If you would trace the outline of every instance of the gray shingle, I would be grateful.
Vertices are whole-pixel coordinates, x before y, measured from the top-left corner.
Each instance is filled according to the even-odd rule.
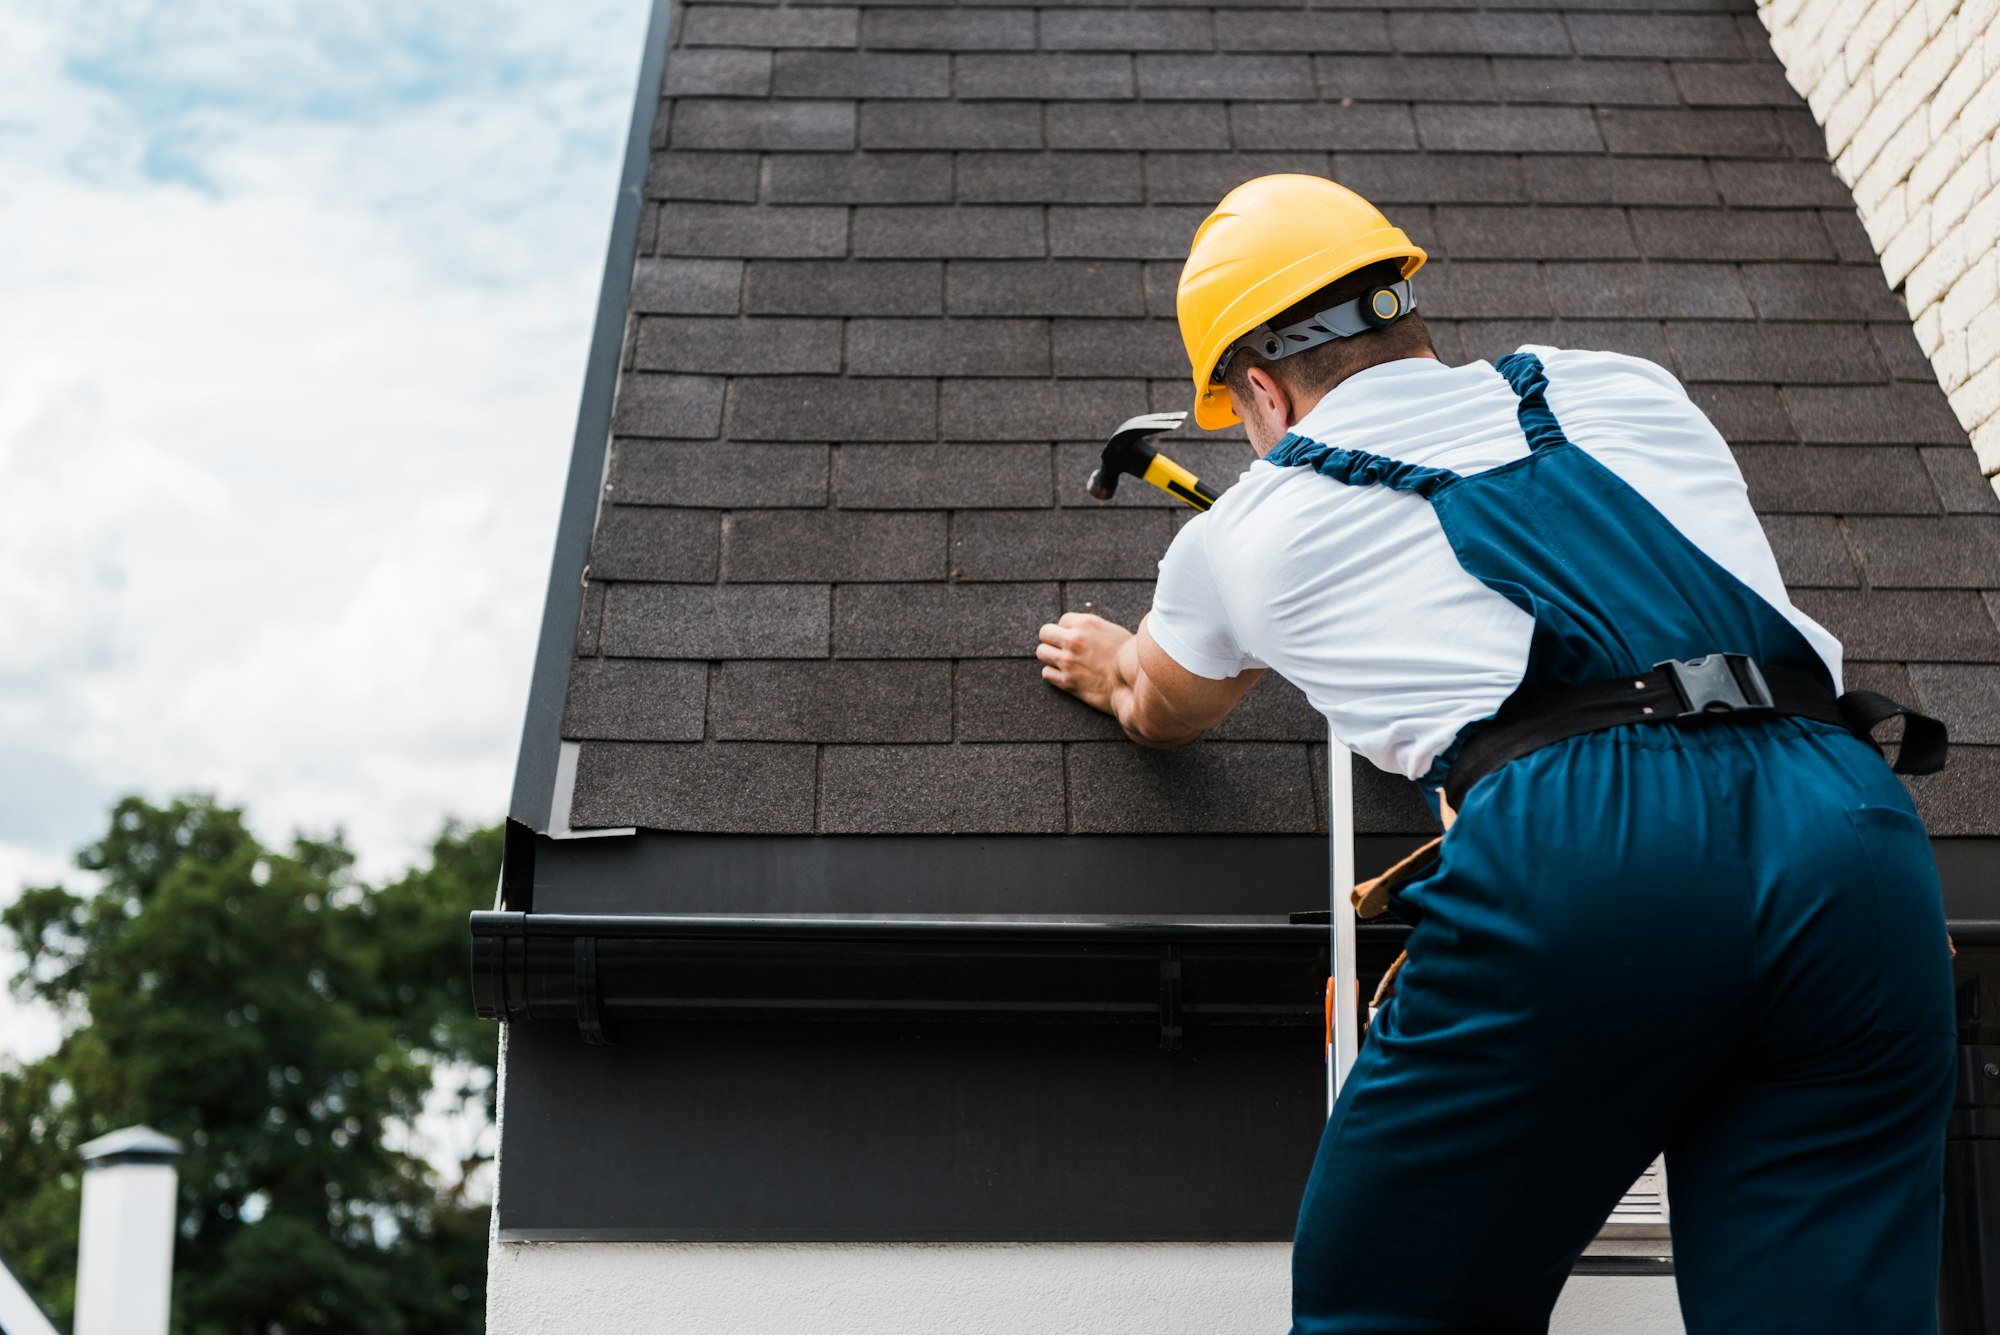
[[[1724,202],[1734,206],[1761,207],[1848,207],[1851,201],[1846,189],[1827,162],[1724,161],[1711,163],[1711,170]]]
[[[1415,280],[1418,303],[1425,314],[1464,320],[1485,317],[1551,318],[1555,315],[1541,265],[1518,262],[1429,263]]]
[[[1752,503],[1760,514],[1776,513],[1895,514],[1936,514],[1940,508],[1933,486],[1914,448],[1904,447],[1771,445],[1737,445],[1735,454],[1749,488]]]
[[[1632,239],[1623,210],[1609,208],[1444,206],[1437,210],[1438,224],[1452,258],[1574,259],[1635,257],[1639,252]]]
[[[676,103],[670,139],[675,149],[846,150],[855,146],[855,106],[849,101],[795,101],[779,102],[682,99]]]
[[[707,718],[713,736],[719,740],[836,743],[949,741],[951,733],[951,664],[941,661],[755,660],[726,662],[717,669]]]
[[[2000,748],[1961,746],[1953,748],[1951,764],[1940,774],[1906,779],[1927,829],[1933,837],[1990,835],[1995,828],[1993,794],[2000,789]]]
[[[732,514],[723,522],[724,574],[731,583],[782,583],[815,580],[884,582],[941,579],[946,569],[947,525],[943,512],[840,510],[758,510]]]
[[[1035,649],[1038,627],[1058,615],[1057,585],[1047,582],[1022,584],[951,584],[855,585],[841,587],[835,614],[833,644],[837,656],[863,658],[1018,657]]]
[[[1269,9],[1251,13],[1218,15],[1216,47],[1226,51],[1316,52],[1322,54],[1392,52],[1386,17],[1378,8],[1340,13]]]
[[[1045,251],[1043,212],[1041,206],[985,205],[977,206],[862,206],[855,209],[853,254],[860,257],[904,258],[1005,257],[1041,256]]]
[[[889,9],[871,8],[862,12],[861,43],[869,48],[962,51],[1003,50],[1032,50],[1036,43],[1034,10],[1023,8],[976,10],[926,7]]]
[[[1996,495],[1992,482],[1980,472],[1976,456],[1969,448],[1948,446],[1923,449],[1920,453],[1946,510],[1953,513],[2000,513],[2000,495]]]
[[[1686,386],[1692,401],[1708,415],[1719,431],[1729,442],[1791,442],[1797,440],[1798,434],[1772,386],[1706,383]]]
[[[751,314],[780,314],[866,316],[930,315],[943,313],[943,265],[939,262],[776,261],[752,261],[747,268],[744,309]]]
[[[956,666],[954,689],[954,735],[961,741],[1031,741],[1124,740],[1116,721],[1041,680],[1041,665],[1033,658],[968,660]]]
[[[649,441],[615,440],[609,482],[610,493],[619,503],[734,508],[819,506],[826,504],[829,468],[827,447],[819,445],[769,445],[728,442]]]
[[[1673,64],[1673,77],[1686,101],[1692,105],[1795,107],[1801,103],[1800,96],[1787,80],[1782,66],[1774,62],[1715,62],[1681,61]]]
[[[772,54],[767,51],[718,48],[703,50],[676,50],[665,64],[664,91],[668,97],[709,96],[764,97],[771,92]]]
[[[839,377],[757,377],[737,380],[730,388],[725,416],[730,436],[745,440],[864,441],[936,440],[936,386],[929,380],[884,380],[852,381]]]
[[[1837,520],[1829,515],[1764,515],[1762,524],[1788,588],[1815,587],[1859,587],[1859,575]]]
[[[1552,263],[1546,266],[1547,285],[1557,314],[1567,317],[1654,318],[1749,320],[1755,316],[1735,266],[1714,264],[1653,264],[1606,262]]]
[[[1036,507],[1051,504],[1050,449],[1047,445],[938,445],[843,445],[836,459],[839,503],[844,507],[868,509],[954,509]]]
[[[772,88],[777,97],[864,98],[941,98],[951,94],[950,57],[944,54],[840,51],[785,51],[777,53]]]
[[[1619,353],[1652,361],[1673,370],[1674,359],[1657,322],[1628,320],[1604,321],[1564,320],[1557,322],[1535,321],[1464,321],[1458,325],[1466,356],[1496,359],[1530,343]]]
[[[640,323],[634,365],[643,370],[725,373],[750,367],[767,374],[834,373],[841,369],[841,323],[834,319],[748,318],[714,319],[678,317],[670,319],[646,319]]]
[[[1859,658],[1922,662],[2000,663],[2000,631],[1980,594],[1969,591],[1906,590],[1881,591],[1799,590],[1793,602],[1840,639],[1848,652]]]
[[[1922,444],[1963,445],[1967,437],[1934,381],[1928,386],[1886,384],[1861,387],[1787,387],[1783,392],[1784,403],[1806,439],[1817,443]]]
[[[1042,47],[1053,52],[1086,50],[1128,52],[1170,50],[1209,50],[1215,45],[1209,15],[1199,11],[1164,12],[1151,10],[1083,9],[1071,10],[1039,10]]]
[[[1606,144],[1613,153],[1649,156],[1699,156],[1715,158],[1763,158],[1786,152],[1772,113],[1759,109],[1678,109],[1611,107],[1598,113]]]
[[[1050,332],[1045,320],[883,320],[861,319],[849,323],[847,369],[850,375],[1047,376],[1050,372]]]
[[[1250,150],[1380,150],[1413,149],[1418,146],[1414,123],[1407,105],[1372,103],[1317,105],[1308,107],[1244,103],[1231,106],[1230,123],[1235,147]],[[1157,147],[1208,147],[1212,145],[1187,143],[1153,145]]]
[[[1063,611],[1092,613],[1128,628],[1134,628],[1151,608],[1155,591],[1154,580],[1138,581],[1068,581],[1063,584]]]
[[[757,657],[825,657],[828,651],[830,589],[824,585],[769,586],[751,585],[615,584],[608,592],[601,649],[610,656],[709,659]]]
[[[1954,744],[2000,745],[2000,667],[1957,664],[1914,664],[1909,673],[1916,690],[1918,707],[1947,723]]]
[[[1568,15],[1568,24],[1578,53],[1588,56],[1617,56],[1671,58],[1738,58],[1747,54],[1739,31],[1730,17],[1722,15],[1649,15],[1575,12]]]
[[[601,513],[589,557],[591,573],[601,579],[706,582],[714,580],[717,572],[720,516],[712,511],[619,505],[610,505]]]
[[[1188,360],[1176,325],[1164,321],[1102,320],[1057,319],[1054,328],[1054,370],[1058,376],[1172,376],[1186,369]]]
[[[1102,150],[1111,149],[1220,149],[1230,144],[1226,105],[1219,102],[1195,103],[1088,103],[1066,102],[1048,105],[1046,114],[1049,147],[1060,149]]]
[[[1831,320],[1847,322],[1872,319],[1908,319],[1901,302],[1887,286],[1879,269],[1822,264],[1759,264],[1744,269],[1745,283],[1761,315],[1768,320]]]
[[[739,311],[744,263],[735,259],[671,259],[641,258],[636,262],[631,302],[634,312],[654,314],[727,315]]]
[[[1904,381],[1914,381],[1926,387],[1937,384],[1937,372],[1928,356],[1917,342],[1912,327],[1901,318],[1892,322],[1872,323],[1869,328],[1879,354],[1892,377]]]
[[[561,736],[572,740],[603,739],[635,741],[697,742],[703,739],[708,668],[702,663],[631,659],[596,659],[576,663],[571,675]]]
[[[824,750],[821,779],[821,828],[828,833],[1061,833],[1065,828],[1062,753],[1057,745],[1002,745],[829,747]]]
[[[1327,722],[1311,706],[1299,689],[1275,674],[1269,672],[1242,699],[1230,715],[1203,736],[1219,741],[1249,741],[1310,742],[1322,740],[1327,736]]]
[[[719,833],[798,834],[814,830],[815,748],[806,745],[585,742],[580,751],[570,819],[575,828],[638,826],[659,830]]]
[[[1718,194],[1709,174],[1710,163],[1697,159],[1594,157],[1566,155],[1562,156],[1532,156],[1522,159],[1521,169],[1529,198],[1541,203],[1588,204],[1714,206]]]
[[[1025,315],[1142,316],[1147,312],[1137,261],[990,261],[954,260],[947,266],[947,309],[954,315]]]
[[[1832,253],[1815,213],[1808,211],[1732,211],[1634,208],[1630,218],[1644,255],[1662,259],[1763,260],[1830,258]]]
[[[1840,325],[1755,325],[1676,323],[1668,325],[1669,336],[1679,355],[1683,373],[1688,379],[1797,384],[1875,383],[1885,378],[1865,327]]]
[[[1389,34],[1395,49],[1408,53],[1463,53],[1481,55],[1569,55],[1572,49],[1561,15],[1553,13],[1443,12],[1392,11],[1389,15]]]
[[[1198,54],[1150,54],[1138,56],[1139,91],[1142,97],[1159,100],[1192,100],[1205,99],[1309,101],[1318,97],[1310,59],[1302,54]]]
[[[847,252],[848,218],[845,208],[814,206],[778,207],[680,203],[667,206],[661,214],[659,249],[665,254],[686,256],[789,257],[839,256]]]
[[[1130,98],[1135,94],[1131,56],[1123,54],[992,53],[963,55],[957,59],[954,89],[959,97],[976,99],[1039,98],[1043,99]]]
[[[720,431],[724,383],[720,378],[677,375],[629,374],[620,377],[612,430],[625,435],[689,439],[713,437]]]
[[[1031,511],[990,510],[961,513],[955,521],[951,554],[952,572],[959,579],[978,581],[1018,581],[1042,579],[1130,579],[1151,577],[1172,536],[1167,514],[1158,511],[1107,507],[1093,510]]]
[[[1029,386],[997,380],[945,380],[938,391],[941,432],[946,439],[965,441],[1013,441],[1074,439],[1081,435],[1106,434],[1137,409],[1121,406],[1145,402],[1148,393],[1144,380],[1065,380]]]
[[[757,197],[758,161],[755,153],[693,152],[655,152],[650,164],[644,192],[651,199],[690,200],[725,202],[753,202]]]
[[[1854,517],[1846,525],[1871,587],[1879,589],[1976,589],[2000,587],[2000,516],[1960,515],[1918,518]]]
[[[578,620],[573,652],[579,658],[587,658],[599,653],[606,585],[601,581],[593,581],[586,578],[584,594]]]
[[[1518,159],[1493,155],[1462,155],[1343,152],[1335,156],[1333,177],[1379,205],[1451,203],[1511,203],[1528,199]]]
[[[1491,102],[1495,97],[1491,62],[1485,57],[1465,56],[1315,55],[1314,65],[1322,95],[1327,98],[1405,102],[1413,100]]]
[[[952,199],[952,158],[946,153],[874,153],[847,155],[823,154],[772,155],[766,159],[764,197],[768,202],[788,204],[941,203]]]
[[[1307,746],[1299,744],[1210,742],[1177,751],[1151,751],[1122,742],[1100,743],[1079,742],[1066,747],[1072,829],[1079,833],[1311,833],[1318,828],[1319,815]]]
[[[1165,258],[1184,259],[1196,229],[1207,214],[1208,208],[1167,207],[1055,206],[1048,209],[1049,252],[1056,257],[1121,258]]]
[[[858,142],[862,148],[998,150],[1007,149],[1038,149],[1043,147],[1043,114],[1041,104],[1030,102],[986,102],[975,104],[948,102],[871,102],[861,105]]]
[[[1469,152],[1598,153],[1604,149],[1591,111],[1585,108],[1526,106],[1503,107],[1446,105],[1418,105],[1414,109],[1419,138],[1426,149]]]
[[[856,44],[859,11],[854,8],[820,7],[753,7],[699,4],[688,5],[681,13],[681,41],[687,46],[808,47],[852,47]]]
[[[1211,206],[1239,184],[1257,176],[1278,173],[1300,173],[1325,176],[1328,171],[1328,155],[1322,152],[1296,151],[1270,154],[1153,152],[1144,155],[1148,199],[1155,203],[1184,203]]]
[[[1140,161],[1135,155],[1114,153],[1061,152],[1053,153],[962,153],[957,156],[957,197],[963,202],[1011,203],[1022,200],[1044,199],[1078,203],[1138,203],[1144,196]]]
[[[1607,105],[1679,105],[1681,99],[1665,63],[1656,61],[1626,61],[1591,59],[1502,58],[1494,61],[1492,80],[1500,96],[1515,101],[1534,101]]]

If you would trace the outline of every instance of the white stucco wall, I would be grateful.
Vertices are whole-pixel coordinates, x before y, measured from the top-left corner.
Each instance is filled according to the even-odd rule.
[[[1840,176],[1851,186],[1890,285],[1902,285],[1917,336],[1990,478],[2000,470],[2000,203],[2000,0],[1759,0],[1759,11],[1789,77],[1823,126]]]

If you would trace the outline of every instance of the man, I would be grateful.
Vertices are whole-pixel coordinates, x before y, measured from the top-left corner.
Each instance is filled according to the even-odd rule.
[[[1346,746],[1431,793],[1448,830],[1434,867],[1395,893],[1394,911],[1414,925],[1404,966],[1329,1120],[1299,1216],[1293,1259],[1294,1332],[1541,1332],[1573,1261],[1640,1170],[1666,1152],[1679,1294],[1689,1332],[1934,1332],[1944,1126],[1955,1069],[1948,947],[1927,836],[1902,785],[1857,728],[1904,711],[1906,762],[1920,738],[1942,758],[1936,724],[1862,692],[1838,701],[1841,645],[1790,603],[1727,446],[1669,373],[1636,357],[1538,347],[1456,368],[1437,360],[1409,284],[1426,255],[1361,197],[1320,178],[1274,175],[1231,191],[1194,237],[1177,302],[1202,427],[1241,423],[1260,460],[1177,536],[1162,563],[1154,607],[1135,632],[1076,613],[1040,630],[1044,678],[1110,714],[1142,745],[1178,746],[1219,721],[1267,669],[1299,685]]]

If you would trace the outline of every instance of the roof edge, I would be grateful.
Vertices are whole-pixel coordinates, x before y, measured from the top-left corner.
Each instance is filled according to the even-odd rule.
[[[558,526],[508,815],[538,832],[548,832],[556,790],[561,727],[584,591],[582,581],[601,500],[628,303],[636,264],[638,234],[644,210],[643,186],[649,167],[653,129],[663,93],[663,76],[673,0],[653,0],[635,91],[634,104],[585,372],[579,412]]]

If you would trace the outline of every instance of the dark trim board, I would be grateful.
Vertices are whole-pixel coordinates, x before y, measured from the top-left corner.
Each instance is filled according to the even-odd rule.
[[[600,502],[629,301],[633,283],[655,114],[660,105],[672,0],[653,0],[592,335],[531,680],[509,816],[539,832],[548,829],[560,748],[560,733],[583,597],[582,583]]]

